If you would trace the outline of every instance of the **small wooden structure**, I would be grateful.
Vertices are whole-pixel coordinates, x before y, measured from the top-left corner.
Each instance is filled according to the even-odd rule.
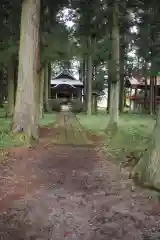
[[[67,70],[63,70],[63,71],[52,79],[51,80],[51,98],[54,99],[59,99],[67,101],[70,101],[74,99],[78,99],[81,100],[82,96],[83,83],[79,80],[78,80]]]
[[[160,76],[158,76],[151,78],[147,78],[145,82],[145,80],[144,77],[136,78],[132,76],[131,75],[126,81],[125,85],[128,91],[128,93],[126,97],[130,102],[130,110],[135,112],[144,111],[150,113],[156,112],[158,105],[159,107],[160,101]]]
[[[82,96],[83,86],[83,82],[82,82],[74,77],[67,69],[65,69],[56,76],[51,79],[51,97],[50,101],[52,102],[52,109],[56,110],[55,108],[56,104],[58,109],[59,109],[59,105],[65,104],[71,106],[75,105],[75,102],[80,105],[82,102]]]

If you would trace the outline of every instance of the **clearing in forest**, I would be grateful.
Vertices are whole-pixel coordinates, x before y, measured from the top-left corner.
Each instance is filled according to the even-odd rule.
[[[89,240],[112,240],[121,239],[125,240],[132,239],[158,239],[159,234],[160,218],[159,209],[154,210],[152,202],[146,191],[133,187],[132,182],[125,176],[121,174],[118,167],[106,159],[98,140],[85,132],[74,114],[67,113],[58,114],[56,123],[54,128],[49,128],[41,129],[41,140],[38,146],[32,149],[20,148],[16,148],[10,151],[8,157],[0,166],[0,239],[11,240],[26,240],[31,239],[40,240],[59,240],[66,239]]]

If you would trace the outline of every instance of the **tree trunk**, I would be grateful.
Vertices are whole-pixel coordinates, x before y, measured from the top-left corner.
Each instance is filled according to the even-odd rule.
[[[11,57],[11,58],[8,65],[8,99],[7,112],[7,116],[10,117],[13,115],[14,111],[14,91],[15,87],[14,82],[14,78],[15,62],[13,57]]]
[[[112,36],[112,79],[110,93],[110,100],[109,115],[109,119],[108,130],[116,131],[118,127],[119,111],[119,81],[120,77],[119,72],[119,34],[118,15],[118,6],[116,0],[113,5],[113,17]]]
[[[49,63],[48,66],[48,89],[49,87],[48,94],[48,98],[51,99],[51,80],[52,74],[51,63]]]
[[[87,113],[87,96],[86,98],[87,92],[87,58],[88,57],[84,56],[84,66],[83,77],[83,81],[84,87],[83,91],[84,97],[83,95],[84,105],[84,109]]]
[[[4,101],[4,94],[2,88],[3,90],[3,79],[2,81],[3,77],[3,69],[1,69],[0,72],[0,90],[1,88],[0,93],[0,107],[3,107]]]
[[[83,62],[84,61],[80,60],[79,73],[79,80],[82,81],[83,79]]]
[[[84,55],[82,65],[82,79],[83,83],[85,83],[86,71],[86,59]]]
[[[38,134],[39,112],[39,71],[40,67],[39,60],[40,62],[39,49],[39,35],[40,13],[40,0],[24,0],[22,5],[21,26],[20,48],[19,53],[18,79],[17,88],[15,108],[13,122],[13,127],[12,125],[13,132],[23,131],[28,138],[27,140],[38,139]]]
[[[150,115],[153,116],[154,114],[154,103],[153,105],[154,97],[154,77],[150,77]]]
[[[15,63],[14,76],[14,107],[15,105],[16,97],[17,87],[18,73],[18,60],[16,57]]]
[[[97,97],[98,96],[94,95],[92,97],[92,112],[93,114],[97,114]]]
[[[87,41],[88,51],[88,55],[86,60],[87,60],[86,64],[87,68],[86,83],[86,111],[87,115],[92,115],[92,74],[93,70],[92,65],[92,59],[91,48],[92,40],[91,42],[91,37],[88,37]]]
[[[124,72],[125,56],[125,49],[124,38],[124,34],[123,32],[121,36],[120,51],[120,82],[119,97],[119,111],[122,113],[124,110],[124,80],[125,76]]]
[[[44,77],[45,81],[44,88],[44,97],[45,111],[48,112],[50,111],[49,104],[49,100],[48,102],[49,98],[49,81],[50,83],[49,78],[49,71],[48,64],[47,63],[45,67],[45,71],[44,75],[45,73]]]
[[[45,73],[44,68],[42,68],[41,72],[40,87],[40,96],[39,94],[40,98],[40,102],[39,107],[40,105],[40,110],[39,117],[42,118],[43,117],[44,109],[44,83],[45,75],[44,77]]]
[[[112,75],[112,64],[111,55],[110,53],[110,57],[108,61],[108,89],[107,104],[107,111],[109,114],[110,104],[110,97],[111,89]]]
[[[86,91],[87,90],[86,94],[87,102],[87,115],[92,115],[92,56],[90,55],[89,54],[88,59],[87,66],[88,64],[87,71],[87,87]]]
[[[157,97],[156,99],[156,90],[157,82],[157,78],[155,75],[154,80],[154,92],[153,96],[154,94],[153,99],[153,103],[154,115],[156,115],[156,111],[157,113],[156,108],[157,102],[156,101]]]
[[[145,59],[144,66],[144,81],[145,79],[144,83],[145,81],[144,97],[144,109],[147,114],[148,110],[148,86],[147,82],[148,76],[148,64],[146,60]]]
[[[108,89],[107,104],[107,113],[109,113],[110,103],[110,96],[111,88],[112,76],[113,78],[112,73],[112,47],[111,49],[112,43],[112,21],[110,21],[109,28],[109,50],[108,65]],[[110,18],[113,16],[109,16]]]
[[[132,175],[132,176],[137,182],[149,187],[153,187],[160,190],[160,108],[158,111],[158,115],[156,123],[152,134],[152,138],[150,141],[150,146],[144,154],[143,156],[133,170]]]

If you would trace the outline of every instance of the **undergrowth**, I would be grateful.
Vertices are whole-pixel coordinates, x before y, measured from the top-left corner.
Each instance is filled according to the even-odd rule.
[[[5,118],[5,113],[4,109],[0,109],[0,148],[1,150],[13,147],[23,146],[27,144],[23,134],[21,133],[17,134],[13,134],[11,131],[11,118]],[[55,114],[53,113],[49,114],[44,114],[44,119],[43,117],[40,121],[40,125],[43,126],[49,125],[55,121]]]
[[[83,126],[86,129],[97,134],[98,135],[104,135],[106,148],[107,148],[107,155],[108,155],[114,160],[119,162],[123,161],[125,156],[131,153],[137,155],[145,150],[148,146],[149,141],[155,122],[151,117],[143,114],[135,114],[125,113],[120,116],[119,120],[119,124],[117,133],[110,139],[107,138],[109,137],[105,134],[105,130],[107,126],[108,122],[108,116],[103,114],[94,115],[89,117],[84,114],[80,114],[77,116],[80,122]]]

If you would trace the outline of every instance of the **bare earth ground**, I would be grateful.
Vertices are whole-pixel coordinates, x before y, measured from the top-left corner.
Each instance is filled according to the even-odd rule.
[[[84,131],[75,117],[70,114],[62,113],[57,116],[58,124],[56,129],[41,129],[41,142],[36,148],[32,149],[19,148],[11,150],[8,157],[0,166],[0,239],[9,240],[58,240],[62,239],[71,240],[114,240],[118,239],[129,240],[133,239],[137,240],[144,239],[160,239],[160,218],[159,209],[153,209],[153,201],[148,197],[147,193],[141,189],[133,189],[132,184],[124,175],[120,174],[119,168],[105,159],[103,152],[100,147],[95,147],[87,137]],[[55,141],[51,142],[51,137]],[[56,139],[58,144],[54,144]]]

